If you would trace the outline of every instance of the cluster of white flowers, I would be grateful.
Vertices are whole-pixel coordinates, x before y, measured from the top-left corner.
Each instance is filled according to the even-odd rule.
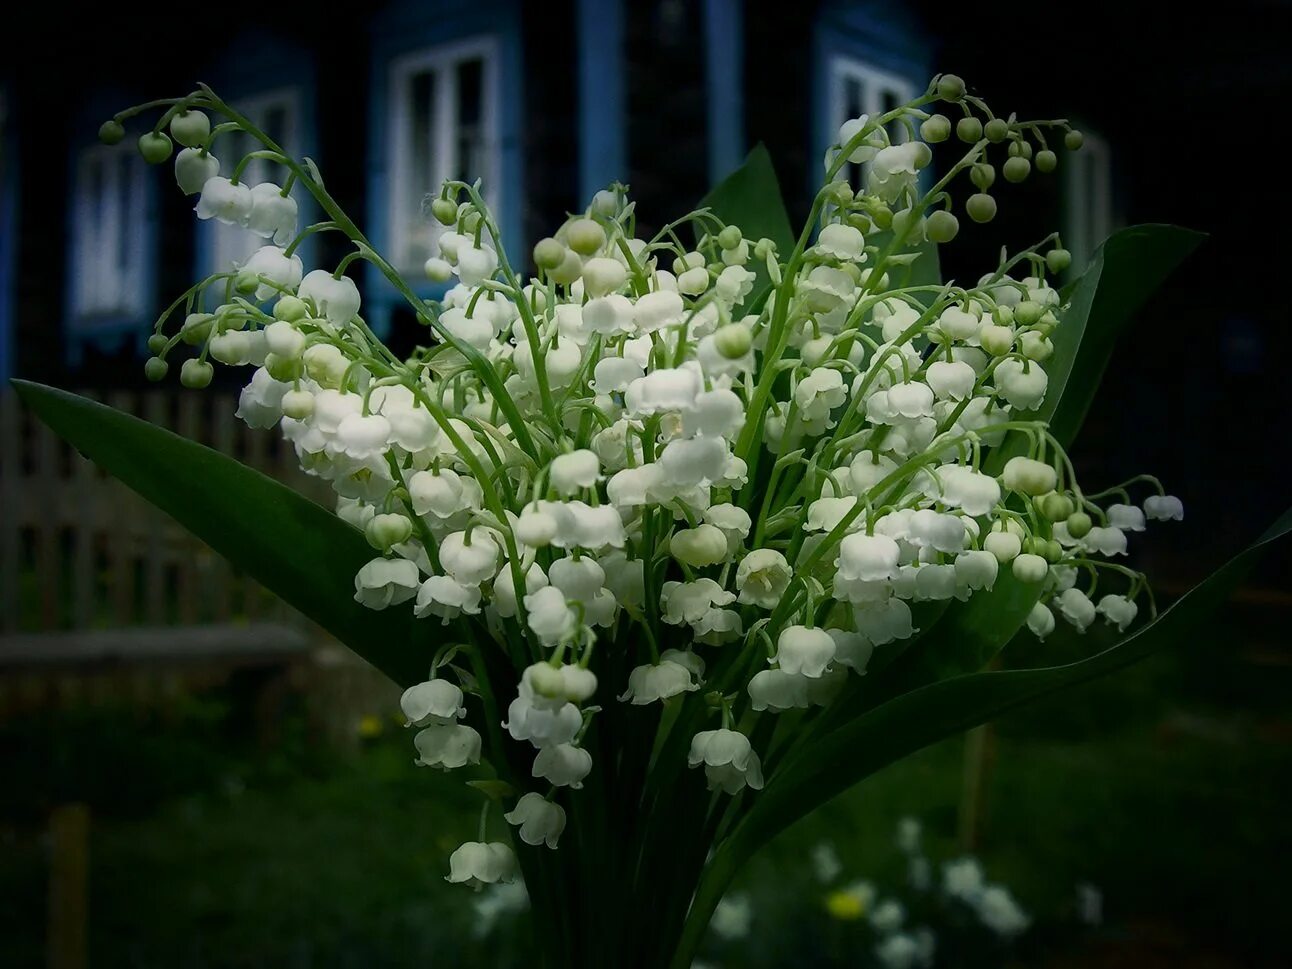
[[[212,361],[253,368],[237,412],[252,427],[279,427],[307,473],[328,481],[338,494],[338,515],[364,533],[375,552],[354,578],[354,599],[371,609],[410,608],[471,649],[501,649],[517,669],[514,683],[493,683],[509,737],[534,748],[532,775],[543,789],[522,794],[506,816],[526,843],[556,846],[566,821],[560,788],[577,789],[594,765],[582,742],[602,703],[648,706],[699,692],[722,725],[695,733],[688,761],[726,794],[763,787],[762,763],[748,732],[749,717],[829,705],[849,676],[864,676],[873,652],[918,634],[920,606],[990,592],[1005,571],[1037,592],[1029,627],[1044,638],[1060,617],[1083,632],[1098,617],[1124,630],[1137,616],[1143,577],[1113,562],[1147,519],[1180,518],[1180,502],[1164,495],[1102,507],[1082,492],[1062,449],[1035,413],[1046,399],[1053,334],[1068,310],[1051,279],[1069,260],[1053,238],[1002,263],[973,286],[905,284],[920,244],[954,237],[949,179],[967,171],[979,190],[965,205],[980,222],[994,175],[986,147],[1005,143],[1010,182],[1032,156],[1040,125],[995,120],[956,133],[972,147],[929,193],[921,188],[943,125],[919,105],[964,97],[946,78],[928,96],[883,117],[844,124],[808,230],[790,253],[703,210],[644,238],[624,186],[609,188],[532,250],[532,276],[517,276],[475,185],[448,182],[429,208],[444,227],[426,273],[447,287],[440,301],[420,301],[361,236],[341,267],[303,272],[291,185],[306,185],[340,225],[311,169],[286,159],[285,185],[240,183],[241,163],[222,176],[217,132],[196,109],[174,115],[176,181],[197,198],[197,216],[245,226],[269,241],[243,264],[192,289],[179,332],[154,334],[148,375],[160,379],[179,343],[196,348],[180,373],[188,387],[208,384]],[[402,699],[422,764],[451,769],[480,761],[481,735],[465,723],[462,689],[434,673]],[[427,347],[404,359],[384,347],[361,317],[361,294],[343,270],[362,256],[406,292],[428,330]],[[516,865],[503,844],[468,843],[453,856],[451,879],[476,884],[510,879]],[[623,681],[599,685],[600,653],[629,652]],[[854,192],[841,169],[849,161],[867,164],[866,191]],[[914,130],[922,137],[890,144],[894,122]],[[140,145],[153,161],[161,153],[154,132]],[[1034,161],[1046,171],[1054,154],[1043,149]],[[1095,599],[1111,577],[1122,586]]]

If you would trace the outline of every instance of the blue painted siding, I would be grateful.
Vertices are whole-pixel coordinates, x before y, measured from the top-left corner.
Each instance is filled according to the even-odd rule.
[[[747,148],[744,128],[743,27],[743,0],[705,0],[704,15],[707,54],[706,85],[708,116],[708,173],[711,184],[715,185],[742,163]]]
[[[586,204],[595,192],[615,181],[627,181],[629,177],[627,150],[626,112],[626,66],[624,54],[624,13],[622,0],[578,0],[576,13],[579,60],[578,90],[579,106],[579,172],[580,202]]]
[[[823,4],[815,26],[813,39],[812,114],[813,143],[808,156],[819,160],[836,135],[830,116],[830,67],[833,59],[840,56],[851,58],[908,81],[917,95],[923,92],[932,74],[931,62],[932,52],[931,43],[924,37],[913,19],[892,5],[866,2],[858,3],[830,2]],[[810,191],[815,192],[819,185],[820,167],[814,164],[810,168]]]
[[[298,111],[296,155],[318,159],[318,118],[316,66],[312,55],[308,50],[263,33],[254,31],[240,36],[228,45],[223,56],[213,67],[208,82],[220,97],[236,109],[240,101],[276,91],[290,89],[294,92]],[[204,278],[212,269],[215,224],[199,222],[194,216],[194,278]],[[318,210],[308,193],[298,187],[291,192],[298,204],[299,225],[302,229],[317,219]],[[315,248],[312,236],[296,250],[308,267],[311,263]],[[229,176],[239,159],[222,157],[222,174]],[[278,178],[280,185],[286,176],[284,171]],[[218,142],[214,153],[219,155]]]
[[[170,166],[148,166],[136,153],[132,162],[143,170],[143,206],[131,212],[126,233],[137,239],[142,251],[140,283],[141,300],[138,312],[84,315],[78,312],[75,301],[77,276],[81,268],[77,258],[78,221],[82,214],[78,186],[78,171],[83,152],[98,144],[97,131],[101,122],[123,107],[144,100],[138,96],[115,91],[100,91],[76,112],[71,129],[74,133],[69,145],[67,184],[65,267],[63,291],[65,345],[67,365],[74,369],[80,365],[88,347],[93,346],[107,353],[117,352],[123,345],[132,343],[141,356],[146,350],[146,342],[157,312],[157,283],[159,256],[159,180],[170,186],[174,185]],[[124,145],[131,147],[140,132],[131,130]]]
[[[388,158],[390,70],[393,61],[403,55],[475,38],[491,38],[498,48],[499,169],[503,199],[500,226],[512,263],[524,264],[526,248],[522,235],[524,196],[522,137],[524,93],[524,71],[520,0],[486,0],[473,4],[441,0],[402,0],[383,9],[371,22],[371,73],[369,89],[369,126],[367,142],[366,217],[365,233],[379,251],[389,246],[392,234],[389,216],[390,162]],[[372,265],[366,265],[363,316],[379,335],[387,333],[393,309],[405,301]],[[406,280],[419,296],[429,300],[443,295],[445,287],[415,276]]]

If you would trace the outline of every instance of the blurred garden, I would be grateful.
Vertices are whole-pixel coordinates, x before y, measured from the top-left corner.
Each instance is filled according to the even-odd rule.
[[[895,765],[812,815],[759,854],[720,908],[703,953],[710,967],[920,965],[889,939],[934,931],[936,966],[1244,967],[1285,965],[1283,867],[1290,846],[1284,816],[1289,793],[1287,669],[1269,661],[1281,639],[1271,608],[1239,601],[1219,628],[1112,679],[1081,687]],[[0,726],[0,746],[9,771],[0,799],[0,930],[9,966],[39,965],[46,946],[51,870],[50,809],[76,803],[88,806],[87,949],[91,965],[108,967],[519,966],[528,964],[523,890],[511,885],[466,892],[444,882],[445,857],[475,825],[478,803],[438,771],[417,769],[394,700],[344,715],[346,736],[325,743],[311,724],[307,695],[291,696],[272,740],[249,734],[236,691],[221,687],[160,709],[109,701],[67,713],[14,718]],[[1024,923],[1002,934],[944,893],[945,867],[975,855],[988,881],[1006,887]],[[1086,645],[1056,639],[1012,645],[1015,661],[1037,662],[1027,651],[1046,651],[1050,662]],[[922,829],[923,875],[898,843],[902,819],[916,819]]]

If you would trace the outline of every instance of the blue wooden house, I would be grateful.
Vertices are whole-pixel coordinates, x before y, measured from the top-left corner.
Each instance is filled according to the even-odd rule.
[[[881,2],[807,1],[794,10],[747,0],[553,0],[539,5],[510,0],[392,0],[351,15],[343,26],[270,22],[231,34],[222,46],[152,55],[144,67],[122,68],[122,58],[73,58],[67,70],[94,94],[65,107],[60,127],[50,128],[45,101],[28,102],[20,64],[9,69],[0,103],[0,374],[97,383],[136,383],[143,342],[158,311],[196,279],[246,256],[254,240],[214,223],[195,224],[188,201],[174,190],[168,166],[152,170],[139,161],[130,138],[120,146],[103,146],[94,138],[99,122],[121,106],[207,81],[295,153],[316,158],[335,197],[357,218],[374,243],[429,297],[437,291],[419,272],[438,231],[423,202],[445,177],[482,178],[485,194],[519,253],[611,180],[630,183],[644,221],[663,221],[689,208],[759,140],[770,147],[793,211],[803,212],[824,151],[843,119],[887,109],[922,92],[935,67],[937,42],[907,5]],[[1098,239],[1112,217],[1106,153],[1100,170],[1073,173],[1072,191],[1087,193],[1072,209],[1087,223],[1072,230],[1084,239]],[[400,336],[414,321],[391,287],[374,274],[366,280],[365,315],[376,328]],[[334,239],[311,238],[306,261],[337,259]],[[51,138],[67,159],[58,192],[48,177]],[[62,206],[61,239],[41,229],[52,201]],[[18,164],[39,150],[38,165]],[[315,214],[302,203],[303,225]],[[128,38],[129,22],[114,27]]]

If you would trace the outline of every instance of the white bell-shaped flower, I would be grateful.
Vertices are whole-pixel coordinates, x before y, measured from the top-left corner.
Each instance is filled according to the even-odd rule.
[[[638,298],[633,311],[637,331],[642,334],[649,334],[682,322],[685,307],[682,298],[678,293],[666,289],[646,294]]]
[[[840,575],[847,579],[857,579],[871,581],[891,578],[895,574],[901,554],[898,544],[890,537],[881,534],[869,535],[862,533],[854,533],[845,537],[840,544],[838,566]]]
[[[1097,612],[1111,625],[1115,625],[1119,632],[1124,632],[1134,620],[1138,613],[1138,606],[1133,600],[1122,595],[1110,594],[1100,598],[1096,608]]]
[[[567,786],[573,789],[581,789],[583,781],[592,769],[592,756],[585,750],[568,742],[542,747],[537,753],[532,768],[532,777],[543,779],[556,786]]]
[[[629,674],[627,691],[618,699],[637,705],[644,705],[698,689],[704,668],[703,661],[693,653],[676,650],[667,650],[661,655],[658,663],[636,667]]]
[[[775,661],[782,671],[810,678],[818,678],[827,670],[835,657],[835,642],[824,629],[799,625],[792,625],[785,628],[778,637]]]
[[[706,577],[690,582],[666,581],[661,588],[661,605],[664,611],[662,617],[666,623],[677,625],[699,622],[715,607],[721,608],[735,601],[735,595],[725,590],[714,580]]]
[[[420,585],[413,613],[420,618],[434,616],[441,618],[445,624],[463,614],[474,615],[480,612],[481,591],[478,584],[465,583],[450,575],[432,575]]]
[[[1146,530],[1146,521],[1145,512],[1138,507],[1133,505],[1116,503],[1108,506],[1106,510],[1109,525],[1125,532],[1141,532]]]
[[[261,183],[252,188],[251,192],[253,205],[247,221],[247,227],[255,234],[272,239],[275,245],[284,246],[292,241],[297,232],[298,207],[296,201],[289,195],[284,195],[280,187],[271,183]]]
[[[796,708],[805,709],[811,705],[808,696],[809,679],[801,674],[789,672],[782,669],[765,669],[756,673],[750,680],[747,687],[752,709],[757,712],[767,710],[777,713]]]
[[[320,314],[335,326],[344,326],[360,311],[361,299],[356,284],[348,277],[334,278],[333,274],[325,270],[313,270],[305,276],[296,294],[302,299],[312,301]]]
[[[454,769],[479,763],[481,752],[481,737],[472,727],[456,723],[433,723],[418,732],[414,740],[418,753],[417,765]]]
[[[439,557],[445,571],[455,579],[465,585],[478,585],[493,578],[498,572],[502,553],[498,542],[490,532],[484,529],[476,528],[470,532],[469,540],[467,531],[450,533],[441,541],[439,552]]]
[[[1155,495],[1145,499],[1143,507],[1145,514],[1149,519],[1162,521],[1169,520],[1174,520],[1178,521],[1183,519],[1183,505],[1180,499],[1174,496],[1166,495]]]
[[[289,257],[281,247],[275,246],[262,246],[254,252],[241,267],[243,272],[251,274],[262,281],[257,287],[255,294],[257,301],[264,302],[284,292],[295,292],[302,282],[303,266],[300,257],[294,254]]]
[[[526,844],[535,845],[545,844],[549,848],[556,849],[558,840],[566,825],[566,814],[562,807],[537,792],[529,792],[521,796],[513,810],[504,814],[505,820],[519,827],[519,836]]]
[[[1048,385],[1047,373],[1035,362],[1006,358],[996,367],[992,379],[1001,396],[1013,406],[1021,410],[1033,410],[1043,402]]]
[[[581,449],[554,457],[549,468],[549,480],[552,487],[562,496],[570,497],[585,489],[593,487],[601,477],[599,461],[594,451]]]
[[[486,884],[515,882],[518,868],[514,853],[508,845],[501,843],[468,842],[457,848],[450,857],[450,873],[446,878],[448,882],[465,884],[476,889]]]
[[[451,723],[461,718],[465,713],[462,690],[455,684],[443,678],[435,678],[409,687],[401,696],[400,705],[408,726],[422,727],[432,723],[444,724]]]
[[[841,223],[830,223],[821,229],[816,246],[817,250],[836,259],[847,261],[860,261],[864,253],[864,238],[861,231],[852,226]]]
[[[1096,526],[1091,528],[1087,534],[1081,541],[1085,547],[1102,555],[1107,556],[1123,555],[1127,554],[1128,542],[1124,531],[1118,528],[1110,526]]]
[[[972,367],[966,362],[939,360],[929,365],[926,375],[927,383],[937,398],[961,401],[972,395],[977,377]]]
[[[704,766],[710,790],[720,789],[729,794],[734,794],[747,787],[759,791],[764,784],[760,759],[745,735],[730,729],[722,728],[697,733],[692,740],[688,758],[689,767]]]
[[[968,590],[992,589],[999,571],[999,561],[992,552],[983,550],[969,550],[958,553],[954,562],[954,572],[957,585]]]
[[[185,148],[177,154],[175,164],[175,175],[177,184],[184,194],[191,195],[201,192],[207,181],[219,175],[220,161],[212,154],[203,152],[197,148]]]
[[[835,642],[835,663],[847,667],[859,674],[864,674],[874,650],[874,644],[862,634],[838,629],[828,629],[827,632]]]
[[[254,203],[250,188],[242,182],[235,184],[227,178],[217,175],[206,180],[201,187],[201,193],[195,211],[198,218],[204,220],[214,219],[224,224],[244,226],[250,216]]]
[[[1029,613],[1026,621],[1029,629],[1038,639],[1043,640],[1052,633],[1056,625],[1054,614],[1044,603],[1036,603]]]
[[[409,560],[398,558],[375,558],[361,567],[355,578],[355,600],[366,607],[378,610],[407,601],[417,594],[420,583],[417,565]]]
[[[551,646],[572,641],[578,631],[577,615],[567,602],[563,593],[555,587],[547,586],[525,596],[524,600],[528,625],[544,645]]]
[[[1053,601],[1054,607],[1064,619],[1080,632],[1084,633],[1096,618],[1097,612],[1096,607],[1084,592],[1075,588],[1069,588],[1059,594]]]

